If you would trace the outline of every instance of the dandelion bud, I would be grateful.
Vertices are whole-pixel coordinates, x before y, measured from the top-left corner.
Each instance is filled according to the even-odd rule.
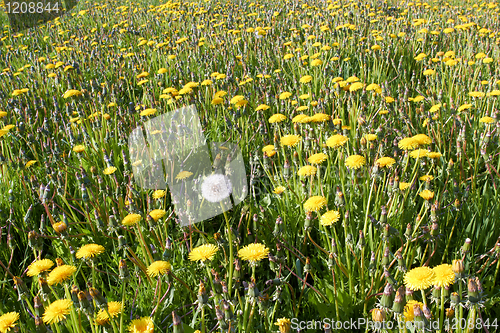
[[[337,246],[336,242],[334,238],[332,238],[331,242],[332,248],[332,252],[336,257],[337,253]]]
[[[431,298],[439,305],[441,293],[441,287],[437,286],[434,286],[434,288],[432,290]]]
[[[118,224],[115,215],[110,215],[108,220],[108,224],[107,229],[109,233],[116,231]]]
[[[363,231],[361,230],[359,230],[359,238],[358,245],[357,245],[359,249],[363,249],[364,248],[366,244]]]
[[[383,309],[376,308],[372,310],[372,320],[376,322],[381,322],[385,321],[385,313]]]
[[[80,306],[80,309],[86,313],[88,316],[93,311],[92,307],[87,297],[87,295],[85,291],[80,291],[78,294],[78,298]]]
[[[382,262],[382,266],[386,267],[388,266],[390,262],[390,258],[389,257],[390,251],[388,247],[386,247],[383,255]]]
[[[462,246],[461,251],[463,255],[468,254],[470,251],[471,243],[471,239],[469,238],[468,237],[465,241],[464,245]]]
[[[102,232],[105,228],[105,226],[102,220],[97,212],[97,210],[94,211],[94,216],[96,221],[97,229]]]
[[[460,297],[458,293],[456,292],[452,292],[450,297],[450,301],[452,308],[455,308],[460,302]]]
[[[219,323],[221,329],[222,328],[224,330],[228,328],[228,324],[226,323],[224,313],[220,310],[219,306],[216,306],[216,316]]]
[[[306,259],[306,263],[304,267],[304,273],[306,273],[306,274],[310,272],[311,270],[310,258],[308,256]]]
[[[174,311],[172,312],[173,324],[173,332],[176,333],[184,333],[183,324],[180,317]]]
[[[405,289],[402,285],[396,292],[395,298],[394,298],[392,310],[396,313],[401,313],[404,311],[405,303],[405,299],[404,295],[405,293]]]
[[[386,283],[393,284],[391,285],[396,285],[397,283],[397,282],[394,278],[386,268],[384,268],[384,276],[386,279]]]
[[[41,301],[39,296],[35,296],[33,300],[34,304],[35,314],[38,316],[42,315],[44,311],[43,303]]]
[[[223,299],[222,302],[223,307],[224,311],[225,319],[227,320],[231,320],[234,316],[233,312],[232,311],[230,303],[227,300]]]
[[[416,328],[421,330],[424,329],[425,325],[424,317],[424,313],[423,311],[418,304],[414,304],[413,306],[414,320],[414,324]]]
[[[406,291],[405,294],[406,298],[406,302],[409,302],[410,300],[414,300],[414,293],[410,288],[406,287]]]
[[[107,307],[107,301],[101,293],[95,288],[89,288],[89,290],[90,294],[100,309],[106,309]]]
[[[38,278],[39,290],[40,294],[45,302],[46,301],[47,301],[51,292],[50,288],[47,283],[46,279],[42,277],[40,277]]]
[[[126,249],[128,245],[127,242],[126,238],[122,235],[119,235],[118,238],[118,248],[121,249]]]
[[[37,244],[38,235],[35,231],[31,230],[33,231],[29,231],[28,236],[28,243],[29,247],[35,250],[36,249],[38,249],[38,242]]]
[[[446,308],[445,312],[446,318],[452,318],[454,315],[455,311],[451,308]]]
[[[438,230],[439,228],[437,223],[435,222],[433,222],[431,226],[431,233],[430,231],[431,236],[436,237],[438,234]],[[432,217],[431,218],[432,220]]]
[[[48,332],[46,327],[42,319],[42,318],[37,315],[35,317],[36,333],[44,333]]]
[[[375,265],[376,256],[374,251],[371,251],[371,254],[369,266],[369,270],[370,274],[374,274],[376,269],[376,263]]]
[[[273,233],[274,236],[278,236],[282,232],[283,222],[282,218],[279,216],[276,220],[275,227]]]
[[[77,308],[79,307],[79,303],[78,294],[80,291],[77,285],[73,285],[70,293],[71,299],[75,308]]]
[[[127,280],[130,276],[127,264],[125,260],[124,259],[120,259],[119,264],[119,278],[122,280]]]
[[[334,268],[335,264],[333,253],[330,253],[329,256],[327,263],[328,269],[331,270]]]
[[[341,207],[345,205],[345,199],[343,194],[338,185],[336,189],[335,205]]]
[[[87,189],[85,185],[86,184],[82,184],[81,187],[82,199],[85,203],[86,202],[89,200],[89,197]]]
[[[22,280],[22,279],[16,276],[14,276],[13,279],[14,284],[14,288],[17,290],[19,298],[19,300],[24,299],[28,296],[28,290],[25,284]]]
[[[427,320],[430,320],[432,316],[430,309],[425,305],[422,307],[422,311],[424,315]]]
[[[387,210],[385,205],[381,207],[380,223],[383,224],[387,223]]]
[[[311,228],[311,222],[313,217],[313,213],[311,211],[307,211],[309,212],[306,212],[306,216],[304,225],[304,229],[305,231],[309,231]]]
[[[437,203],[436,203],[431,206],[431,215],[430,219],[433,223],[437,222],[436,209],[437,211]]]
[[[476,303],[480,300],[479,296],[479,292],[477,284],[475,279],[473,278],[469,278],[468,283],[468,300],[472,303]]]
[[[260,296],[260,294],[258,289],[254,281],[253,281],[249,284],[248,289],[248,296],[251,303],[253,303],[258,296]]]
[[[408,239],[411,238],[412,234],[412,228],[410,223],[408,223],[407,226],[405,233],[405,237]]]
[[[198,294],[198,304],[199,302],[200,306],[203,306],[208,303],[208,295],[207,295],[205,287],[202,281],[200,281],[200,284]]]
[[[284,165],[284,178],[287,179],[290,177],[290,166],[291,168],[289,161],[287,160],[289,159],[285,160]]]
[[[393,305],[393,297],[394,289],[392,285],[388,283],[387,283],[384,289],[384,291],[381,299],[380,304],[383,308],[391,308]]]

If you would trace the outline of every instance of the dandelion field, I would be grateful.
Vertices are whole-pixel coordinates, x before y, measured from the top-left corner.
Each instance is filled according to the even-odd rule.
[[[329,324],[363,318],[372,324],[343,331],[420,332],[497,332],[500,300],[500,152],[499,148],[500,44],[499,7],[497,2],[479,1],[450,2],[316,1],[82,1],[69,13],[33,30],[11,32],[5,15],[0,18],[0,332],[332,332],[334,327],[303,324],[330,318]],[[207,141],[238,144],[245,162],[249,196],[229,211],[203,222],[181,227],[174,199],[167,188],[149,189],[139,187],[132,169],[144,162],[130,158],[128,135],[149,120],[188,105],[196,106]],[[173,175],[178,183],[189,183],[193,169]],[[226,163],[223,143],[213,163]]]

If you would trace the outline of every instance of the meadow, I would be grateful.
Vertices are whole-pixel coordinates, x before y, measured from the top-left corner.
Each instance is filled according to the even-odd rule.
[[[187,332],[329,332],[336,331],[391,332],[496,332],[500,315],[500,146],[500,21],[497,1],[360,1],[346,0],[178,1],[82,0],[67,14],[30,30],[12,31],[5,14],[0,20],[0,332],[113,333]],[[187,106],[195,106],[207,141],[219,143],[211,159],[229,174],[228,143],[239,145],[245,164],[249,196],[228,211],[204,221],[184,226],[174,206],[181,198],[173,197],[168,188],[143,188],[132,171],[143,163],[129,153],[129,135],[148,121]],[[175,183],[200,185],[210,174],[193,182],[195,168],[180,166],[181,172],[170,175]],[[207,201],[214,199],[195,189]]]

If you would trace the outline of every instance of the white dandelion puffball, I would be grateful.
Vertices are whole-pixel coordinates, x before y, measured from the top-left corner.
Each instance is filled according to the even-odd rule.
[[[232,191],[232,186],[229,178],[222,174],[214,174],[205,178],[201,186],[201,191],[203,198],[212,203],[219,202],[229,197]]]

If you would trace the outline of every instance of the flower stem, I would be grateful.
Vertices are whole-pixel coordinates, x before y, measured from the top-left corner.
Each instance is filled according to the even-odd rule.
[[[233,266],[234,265],[233,260],[234,262],[233,244],[232,235],[232,230],[231,230],[228,217],[224,208],[221,203],[221,207],[223,211],[223,214],[225,218],[228,236],[229,248],[229,253],[230,251],[229,258],[229,266],[228,287],[228,291],[231,291],[232,289]]]

